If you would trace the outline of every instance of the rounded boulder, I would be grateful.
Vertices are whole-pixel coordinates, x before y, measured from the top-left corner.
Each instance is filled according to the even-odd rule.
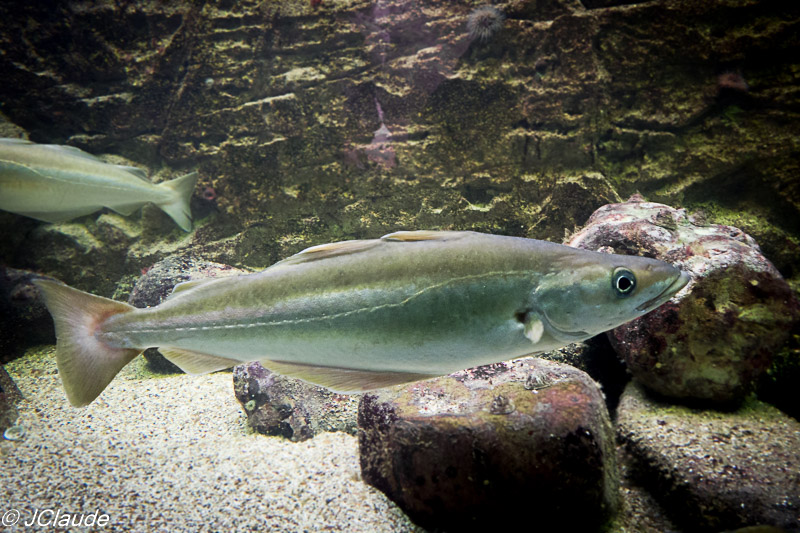
[[[787,339],[792,326],[798,319],[798,303],[789,286],[751,237],[739,229],[729,226],[705,223],[701,218],[687,215],[685,210],[645,201],[638,195],[624,203],[608,205],[596,210],[583,229],[572,236],[567,244],[580,248],[652,257],[674,264],[691,275],[692,281],[668,302],[644,316],[609,331],[609,338],[635,378],[650,389],[665,396],[682,400],[723,405],[735,404],[743,399]]]

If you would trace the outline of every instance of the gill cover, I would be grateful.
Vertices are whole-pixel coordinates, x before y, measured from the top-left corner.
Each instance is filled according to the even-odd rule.
[[[662,304],[684,286],[689,279],[680,270],[664,262],[649,258],[608,254],[598,254],[596,263],[585,263],[545,275],[535,293],[532,303],[542,318],[546,330],[559,340],[568,341],[581,340],[618,326],[640,316]]]

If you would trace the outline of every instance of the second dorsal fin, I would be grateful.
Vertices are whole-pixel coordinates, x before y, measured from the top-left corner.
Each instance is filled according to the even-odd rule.
[[[411,242],[434,240],[452,240],[463,237],[473,232],[465,231],[448,231],[426,230],[416,230],[414,231],[400,231],[385,235],[379,240],[386,241]]]

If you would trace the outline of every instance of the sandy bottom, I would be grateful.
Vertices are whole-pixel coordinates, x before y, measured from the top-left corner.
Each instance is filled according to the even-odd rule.
[[[90,407],[76,409],[68,405],[56,371],[53,348],[34,350],[5,367],[26,398],[17,405],[25,435],[20,441],[0,440],[0,512],[7,527],[18,514],[19,523],[3,531],[41,530],[51,526],[57,511],[59,520],[91,520],[92,513],[109,515],[105,527],[76,527],[72,530],[159,531],[292,531],[404,532],[419,531],[384,495],[361,481],[356,438],[345,434],[323,434],[301,444],[254,434],[247,428],[243,412],[234,397],[231,373],[142,379],[140,357],[120,374]],[[39,525],[23,527],[38,512]]]

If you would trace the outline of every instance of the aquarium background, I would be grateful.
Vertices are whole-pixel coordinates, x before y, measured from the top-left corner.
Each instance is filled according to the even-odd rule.
[[[501,27],[485,39],[471,38],[466,21],[476,2],[89,2],[6,2],[2,7],[1,110],[8,121],[6,135],[26,135],[36,143],[68,143],[94,154],[110,154],[149,169],[158,180],[198,168],[202,178],[195,197],[196,232],[186,237],[164,215],[149,207],[141,217],[94,216],[73,225],[44,227],[3,213],[3,257],[10,264],[54,274],[80,288],[109,293],[121,277],[135,274],[166,254],[191,249],[209,259],[261,268],[312,243],[378,236],[398,229],[463,228],[560,241],[600,206],[639,192],[650,200],[705,212],[710,222],[731,223],[752,235],[786,278],[794,278],[798,253],[798,181],[797,10],[767,2],[623,2],[531,1],[496,4],[506,15]]]
[[[149,1],[11,1],[0,3],[0,136],[74,146],[112,162],[148,168],[153,181],[164,181],[197,169],[201,176],[192,201],[195,229],[187,235],[154,205],[128,218],[107,210],[62,224],[46,224],[1,211],[0,264],[51,276],[94,294],[126,300],[136,281],[155,263],[175,253],[256,271],[311,245],[340,240],[374,238],[401,229],[463,229],[561,242],[582,226],[597,208],[640,194],[646,199],[685,209],[703,223],[732,225],[751,235],[796,293],[800,279],[800,4],[745,0],[658,0],[638,2],[605,0],[520,0],[493,3],[481,12],[481,1],[358,0],[171,2]],[[779,357],[784,384],[797,377],[797,334]],[[277,528],[323,530],[322,519],[271,524]],[[20,357],[26,350],[16,345],[1,355],[4,362]],[[407,520],[388,500],[380,500],[393,520]]]

